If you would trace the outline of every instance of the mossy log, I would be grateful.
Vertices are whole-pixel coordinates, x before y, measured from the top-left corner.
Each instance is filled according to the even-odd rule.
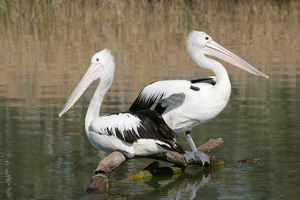
[[[180,173],[189,165],[202,165],[201,159],[197,158],[188,162],[185,162],[184,155],[173,151],[169,151],[165,153],[156,154],[145,157],[169,162],[176,166],[164,167],[159,167],[159,162],[154,162],[146,167],[146,168],[135,175],[126,180],[144,180],[154,175],[163,174],[173,174]],[[108,176],[111,172],[128,159],[121,152],[115,151],[110,154],[100,161],[95,171],[95,175],[86,191],[89,192],[100,190],[101,191],[105,189],[105,187],[109,180]],[[222,137],[217,139],[211,139],[196,149],[203,152],[208,152],[223,143]],[[210,156],[211,163],[209,164],[206,163],[205,167],[212,166],[219,166],[225,164],[224,160],[217,159],[213,156]]]

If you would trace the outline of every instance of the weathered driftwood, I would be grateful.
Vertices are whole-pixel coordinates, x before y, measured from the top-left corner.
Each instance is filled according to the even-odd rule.
[[[112,171],[124,162],[125,162],[127,158],[120,152],[116,151],[114,152],[113,152],[100,161],[95,171],[95,175],[92,180],[89,186],[86,191],[88,192],[97,190],[101,190],[104,189],[104,188],[108,182],[109,181],[108,176]]]
[[[168,152],[159,154],[155,154],[147,157],[151,158],[166,161],[174,164],[177,165],[185,167],[192,164],[198,164],[202,165],[202,164],[201,160],[197,157],[195,160],[191,160],[188,162],[184,159],[184,155],[177,152],[170,151]],[[215,148],[221,144],[223,143],[222,137],[217,139],[211,139],[202,145],[197,148],[198,150],[203,152],[205,153]],[[215,157],[210,156],[210,160],[213,161],[215,160]]]
[[[87,192],[95,191],[104,189],[109,180],[108,177],[110,173],[120,165],[128,159],[120,152],[117,151],[110,154],[100,161],[95,171],[95,175],[92,180],[88,188],[87,187]],[[167,169],[158,168],[158,164],[148,165],[144,170],[140,172],[142,177],[145,174],[153,174],[154,171],[156,172],[160,169],[158,173],[168,173],[167,171],[169,170],[169,173],[177,173],[181,173],[182,169],[189,165],[194,164],[202,165],[202,161],[198,158],[195,160],[191,160],[187,163],[184,158],[184,155],[173,151],[169,151],[169,152],[157,154],[146,157],[165,161],[172,163],[181,167],[168,167],[171,169]],[[204,144],[197,148],[199,151],[206,152],[210,151],[218,146],[223,143],[222,137],[217,139],[211,139]],[[214,156],[210,156],[211,161],[211,165],[219,165],[225,161],[216,160]],[[151,167],[154,169],[156,169],[151,171]],[[132,179],[136,179],[133,176]],[[205,165],[208,166],[210,165]]]

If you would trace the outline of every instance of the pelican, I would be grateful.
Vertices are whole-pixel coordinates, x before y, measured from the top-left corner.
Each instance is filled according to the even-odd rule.
[[[225,107],[229,100],[231,92],[231,86],[228,74],[222,64],[204,55],[216,57],[248,72],[261,77],[268,78],[268,76],[264,74],[233,53],[223,47],[212,39],[209,35],[204,32],[198,31],[192,31],[188,36],[186,42],[187,51],[191,58],[199,67],[211,70],[216,76],[207,77],[193,80],[167,80],[154,82],[143,88],[129,110],[133,111],[149,109],[153,106],[155,111],[162,115],[167,124],[177,133],[181,132],[185,132],[186,138],[193,152],[185,153],[186,160],[194,159],[197,154],[203,163],[210,162],[208,156],[202,152],[198,151],[191,136],[191,131],[193,127],[201,123],[207,122],[217,116]]]
[[[69,110],[94,80],[100,79],[99,84],[92,98],[87,111],[85,119],[85,130],[88,138],[92,145],[99,149],[107,152],[120,151],[128,157],[151,155],[151,154],[169,151],[169,150],[176,151],[180,153],[184,153],[186,149],[175,142],[175,132],[171,129],[167,125],[163,119],[156,111],[144,110],[133,112],[131,111],[107,115],[99,116],[101,104],[106,93],[112,84],[115,68],[115,63],[114,58],[109,49],[105,49],[95,54],[92,58],[90,66],[75,89],[59,114],[60,117]]]

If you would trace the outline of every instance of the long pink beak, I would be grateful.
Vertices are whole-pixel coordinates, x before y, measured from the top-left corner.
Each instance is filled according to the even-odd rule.
[[[60,117],[70,109],[76,102],[88,87],[93,81],[101,77],[101,75],[103,71],[103,67],[100,63],[94,64],[96,63],[91,63],[88,69],[76,87],[71,95],[67,101],[65,105],[59,114],[59,118]]]
[[[255,75],[260,76],[265,78],[269,78],[269,76],[261,72],[245,61],[233,53],[226,49],[216,42],[212,40],[213,41],[208,42],[205,47],[201,50],[202,52],[203,53],[207,55],[213,56],[229,63],[237,67]]]

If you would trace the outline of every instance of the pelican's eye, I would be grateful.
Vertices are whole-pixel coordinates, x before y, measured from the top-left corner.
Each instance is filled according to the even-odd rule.
[[[205,40],[209,40],[209,36],[208,38],[206,35]]]
[[[99,59],[99,58],[97,58],[96,60],[98,63]]]

